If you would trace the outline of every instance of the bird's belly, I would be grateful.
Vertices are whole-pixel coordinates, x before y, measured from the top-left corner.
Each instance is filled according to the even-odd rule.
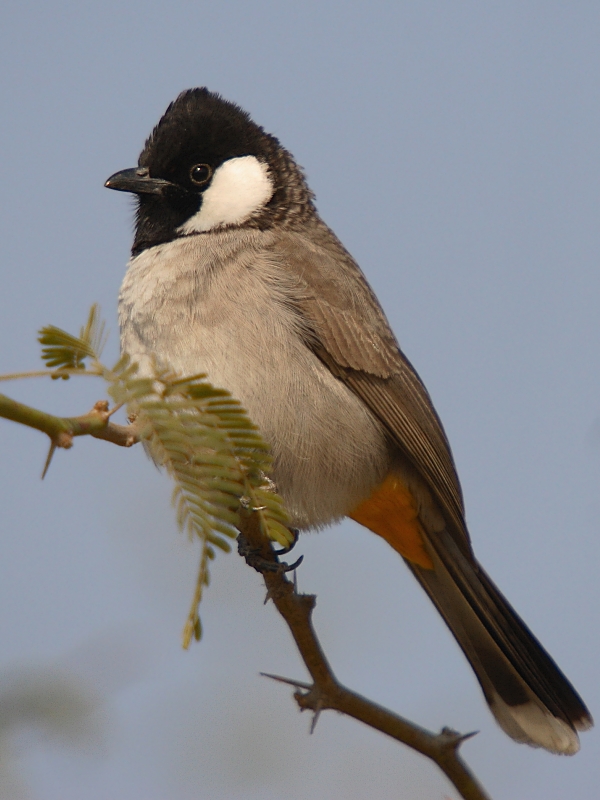
[[[228,389],[242,403],[270,446],[274,457],[273,478],[297,527],[323,525],[347,514],[373,490],[387,472],[389,460],[386,443],[381,428],[357,397],[340,382],[305,347],[283,346],[280,341],[258,355],[247,338],[243,343],[236,339],[222,349],[219,358],[215,347],[212,357],[205,360],[203,367],[214,384]]]
[[[230,282],[226,288],[213,281],[193,303],[189,303],[189,290],[170,297],[167,303],[159,292],[142,291],[137,279],[134,293],[125,281],[121,294],[120,309],[122,349],[137,361],[150,354],[182,375],[206,372],[212,384],[229,390],[243,405],[271,447],[274,460],[272,476],[296,527],[323,526],[349,513],[383,480],[389,469],[390,456],[383,429],[361,400],[330,372],[303,342],[293,312],[273,296],[273,289],[259,280],[233,290]]]

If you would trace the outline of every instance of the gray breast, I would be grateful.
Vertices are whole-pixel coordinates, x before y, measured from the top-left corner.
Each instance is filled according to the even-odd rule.
[[[227,389],[243,404],[271,446],[274,458],[273,478],[298,528],[324,525],[350,512],[381,480],[389,467],[389,455],[382,428],[362,402],[321,363],[303,341],[305,322],[297,313],[297,282],[267,250],[273,233],[235,231],[187,237],[146,250],[130,262],[118,300],[122,350],[147,369],[150,355],[182,374],[207,373],[212,384]]]

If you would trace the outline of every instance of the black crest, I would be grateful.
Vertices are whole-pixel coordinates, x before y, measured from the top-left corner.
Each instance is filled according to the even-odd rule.
[[[205,88],[195,88],[183,92],[172,102],[146,142],[138,162],[140,167],[149,167],[152,177],[159,177],[179,183],[185,178],[181,170],[189,164],[205,162],[215,169],[227,159],[247,155],[253,155],[267,161],[274,150],[280,147],[279,142],[251,120],[250,115],[235,104],[224,99],[218,93],[212,93]]]
[[[167,181],[178,190],[160,195],[139,193],[136,232],[132,251],[134,255],[149,247],[172,240],[178,236],[178,228],[200,209],[203,191],[190,183],[190,168],[197,164],[208,165],[213,173],[227,159],[251,155],[267,164],[274,187],[273,196],[262,211],[244,223],[245,227],[266,229],[274,225],[293,226],[315,212],[312,197],[301,170],[275,137],[267,133],[239,106],[204,88],[194,88],[183,92],[170,105],[148,139],[138,161],[138,167],[147,170],[151,178]]]

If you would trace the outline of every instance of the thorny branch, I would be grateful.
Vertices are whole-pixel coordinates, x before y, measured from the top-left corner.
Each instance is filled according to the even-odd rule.
[[[59,417],[31,407],[0,394],[0,416],[46,433],[51,441],[50,449],[42,477],[45,475],[56,447],[68,449],[72,446],[74,436],[88,435],[111,442],[120,446],[129,447],[140,440],[134,425],[123,426],[110,422],[110,417],[113,412],[109,410],[109,403],[104,400],[98,401],[87,414],[75,417]]]
[[[240,550],[250,565],[263,574],[268,593],[289,628],[312,679],[312,685],[271,675],[274,679],[296,687],[295,698],[301,710],[308,709],[314,711],[313,727],[321,711],[331,708],[352,717],[388,735],[433,760],[453,784],[464,800],[491,800],[458,753],[460,744],[474,734],[462,735],[447,728],[436,734],[426,730],[349,690],[338,682],[329,664],[314,630],[311,619],[316,600],[315,596],[298,594],[293,583],[286,578],[286,565],[280,563],[270,543],[261,533],[256,513],[245,511],[240,528]],[[51,443],[44,474],[57,447],[71,448],[75,436],[90,435],[128,448],[140,440],[135,424],[124,426],[110,422],[111,412],[107,401],[98,401],[88,413],[77,417],[58,417],[33,408],[0,394],[0,416],[39,430],[48,435]]]
[[[301,710],[309,709],[314,712],[313,727],[321,710],[332,709],[361,721],[403,743],[434,761],[453,784],[464,800],[491,800],[459,755],[459,746],[474,733],[462,735],[445,727],[438,735],[420,727],[351,691],[338,682],[327,660],[313,627],[311,617],[316,601],[315,595],[297,594],[294,584],[286,578],[284,564],[277,568],[278,559],[271,545],[262,534],[255,515],[247,513],[241,524],[240,551],[250,565],[263,574],[268,595],[287,624],[312,679],[312,685],[271,675],[266,676],[297,687],[294,697]]]

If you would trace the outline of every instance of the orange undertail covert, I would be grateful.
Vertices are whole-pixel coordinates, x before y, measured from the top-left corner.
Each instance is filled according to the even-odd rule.
[[[404,558],[426,569],[433,569],[434,565],[424,546],[422,527],[418,517],[417,505],[410,491],[398,475],[390,474],[378,488],[349,515],[349,517],[383,538]]]

